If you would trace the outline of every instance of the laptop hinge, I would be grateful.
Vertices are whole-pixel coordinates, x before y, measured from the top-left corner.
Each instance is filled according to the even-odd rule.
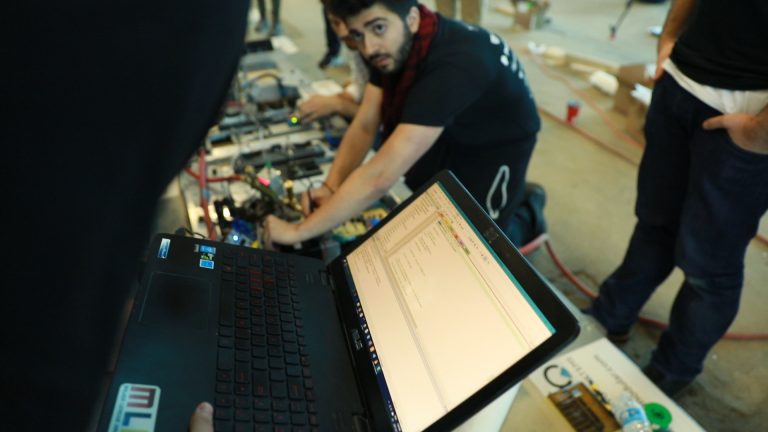
[[[372,430],[368,422],[367,418],[361,415],[353,415],[352,418],[353,427],[355,432],[368,432]]]
[[[320,280],[323,285],[330,286],[331,284],[330,278],[327,270],[325,269],[319,269],[318,272]]]

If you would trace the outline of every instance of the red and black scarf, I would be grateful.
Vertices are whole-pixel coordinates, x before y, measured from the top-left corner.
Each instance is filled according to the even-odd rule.
[[[411,50],[401,72],[394,75],[382,75],[382,82],[383,98],[381,110],[383,142],[385,141],[394,130],[399,122],[404,108],[405,101],[410,89],[414,82],[420,65],[427,55],[431,44],[438,31],[438,19],[436,14],[419,3],[420,23],[418,31],[413,38]]]

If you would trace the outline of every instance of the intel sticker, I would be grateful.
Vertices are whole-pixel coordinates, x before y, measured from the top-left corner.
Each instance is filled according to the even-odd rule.
[[[199,263],[201,264],[199,264],[201,268],[214,269],[214,261],[211,260],[201,259]]]
[[[216,248],[211,246],[204,245],[200,245],[199,250],[199,252],[213,254],[217,253],[216,252]]]

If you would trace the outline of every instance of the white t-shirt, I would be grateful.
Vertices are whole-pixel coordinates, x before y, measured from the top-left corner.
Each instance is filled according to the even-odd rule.
[[[729,114],[739,112],[755,115],[764,109],[768,104],[768,89],[744,91],[740,90],[730,90],[713,87],[701,84],[688,77],[681,71],[676,66],[671,59],[667,59],[663,65],[664,70],[672,76],[679,85],[704,103],[725,114]]]

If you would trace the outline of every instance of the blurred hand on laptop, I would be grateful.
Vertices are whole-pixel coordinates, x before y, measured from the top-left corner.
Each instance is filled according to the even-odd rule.
[[[189,428],[189,432],[214,432],[213,423],[213,407],[207,402],[202,402],[197,407],[190,419]]]

